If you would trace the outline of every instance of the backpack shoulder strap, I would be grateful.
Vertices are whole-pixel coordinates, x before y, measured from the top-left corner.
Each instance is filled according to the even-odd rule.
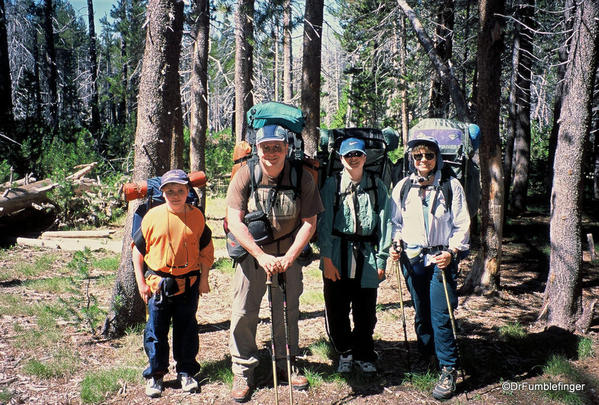
[[[261,207],[257,193],[258,186],[261,182],[262,178],[262,171],[257,159],[257,158],[253,157],[247,161],[250,177],[250,194],[254,196],[256,207],[257,209],[261,209]]]
[[[405,210],[407,197],[411,188],[412,188],[413,181],[411,177],[410,178],[409,176],[403,184],[400,190],[400,200],[401,204],[400,205],[402,210]]]
[[[298,160],[294,158],[290,160],[290,168],[289,173],[291,186],[294,192],[294,200],[301,196],[301,188],[303,169],[304,164],[303,160]]]
[[[366,188],[365,192],[366,190],[370,195],[370,191],[373,191],[374,199],[374,210],[377,214],[379,212],[378,193],[378,185],[376,180],[376,176],[374,172],[370,172],[369,175],[370,182],[370,186]]]
[[[336,190],[335,197],[334,208],[333,212],[335,213],[338,211],[341,201],[341,172],[337,172],[334,177],[336,181]]]
[[[451,210],[452,202],[452,197],[453,197],[451,185],[451,178],[453,177],[449,171],[442,171],[441,181],[440,185],[443,196],[446,202],[446,206],[449,212]]]
[[[440,184],[437,190],[440,189],[445,200],[446,206],[447,211],[451,211],[452,201],[452,196],[451,181],[452,177],[449,171],[442,170],[441,178],[440,180]],[[438,204],[438,200],[436,198],[430,211],[434,212]]]

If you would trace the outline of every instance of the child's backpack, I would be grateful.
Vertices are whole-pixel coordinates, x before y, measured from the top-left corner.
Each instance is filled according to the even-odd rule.
[[[338,151],[342,142],[348,138],[358,138],[364,140],[367,155],[363,173],[371,179],[368,190],[375,193],[373,201],[378,202],[376,178],[380,178],[387,187],[391,189],[392,177],[392,163],[387,153],[397,148],[399,140],[398,133],[389,127],[383,130],[370,128],[339,128],[320,131],[319,173],[319,189],[323,186],[327,178],[331,176],[339,176],[343,168]],[[340,204],[337,197],[334,209],[336,212]],[[338,188],[340,183],[338,178]]]
[[[438,141],[444,164],[441,179],[441,190],[448,206],[451,206],[452,193],[449,181],[451,177],[455,177],[460,181],[464,188],[470,214],[473,218],[477,214],[480,201],[480,168],[473,158],[476,154],[479,142],[480,128],[475,124],[470,124],[448,119],[434,118],[428,118],[422,120],[408,131],[408,141],[424,136],[433,137]],[[401,206],[405,208],[405,200],[413,182],[409,180],[404,183],[400,192]],[[410,151],[406,149],[404,153],[403,164],[403,175],[408,176],[410,171],[409,164],[410,160],[409,155]]]

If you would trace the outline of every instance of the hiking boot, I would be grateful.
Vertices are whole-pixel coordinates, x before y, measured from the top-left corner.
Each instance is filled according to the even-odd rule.
[[[433,390],[432,395],[435,399],[440,400],[445,400],[451,398],[455,392],[456,388],[457,370],[453,367],[444,366],[439,380]]]
[[[185,392],[193,392],[197,391],[198,387],[198,383],[193,377],[186,373],[182,372],[180,374],[179,372],[177,378],[181,385],[182,390]]]
[[[292,366],[291,383],[293,389],[301,391],[305,390],[309,387],[309,383],[306,377],[294,366]],[[288,375],[287,370],[278,369],[278,374],[280,382],[288,382]]]
[[[373,362],[356,360],[355,362],[362,372],[368,374],[376,373],[377,371],[376,367]]]
[[[351,353],[350,354],[344,355],[340,355],[339,360],[339,362],[337,370],[338,373],[349,373],[352,371],[353,361],[353,357]]]
[[[234,375],[231,393],[230,395],[233,400],[237,402],[244,402],[248,400],[250,396],[251,390],[248,377]]]
[[[146,380],[145,392],[148,397],[155,398],[160,397],[162,393],[163,389],[163,377],[152,377]]]

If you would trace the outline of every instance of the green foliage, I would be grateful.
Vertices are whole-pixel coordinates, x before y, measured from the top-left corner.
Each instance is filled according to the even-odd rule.
[[[527,335],[525,328],[518,322],[514,323],[509,323],[500,327],[499,332],[502,337],[510,339],[524,339]]]
[[[80,359],[76,354],[65,348],[61,348],[58,352],[53,355],[49,360],[45,360],[31,359],[25,363],[23,368],[25,373],[44,379],[51,378],[58,378],[68,376],[72,374],[76,370],[80,363]]]
[[[57,260],[57,256],[53,254],[47,254],[36,257],[33,263],[29,263],[20,261],[13,264],[13,267],[5,267],[1,273],[0,271],[0,280],[4,280],[17,279],[22,280],[25,278],[31,278],[37,276],[48,269]]]
[[[592,338],[584,337],[580,339],[579,338],[577,350],[578,356],[579,359],[583,359],[588,358],[595,357],[595,351],[593,346],[593,342]]]
[[[233,161],[232,157],[235,144],[235,139],[231,134],[230,129],[228,129],[212,135],[208,137],[206,144],[205,158],[206,158],[206,168],[208,178],[212,179],[220,175],[230,172],[233,165]]]
[[[307,291],[303,291],[305,292],[300,296],[300,301],[301,305],[305,305],[309,306],[316,305],[320,305],[324,303],[324,296],[322,291],[318,290],[314,291],[315,290],[311,290]]]
[[[74,321],[77,326],[82,329],[87,328],[90,333],[95,334],[98,325],[106,314],[104,310],[99,307],[97,299],[90,291],[91,281],[91,275],[89,270],[91,259],[91,252],[87,249],[84,251],[79,251],[75,252],[72,260],[68,265],[69,269],[75,273],[70,279],[73,286],[68,291],[73,294],[67,298],[59,297],[59,302],[63,305],[64,313],[60,314],[65,319]]]
[[[334,349],[327,339],[321,338],[315,342],[310,345],[308,349],[312,354],[322,361],[326,361],[333,358],[335,351]]]
[[[0,183],[7,182],[10,178],[10,167],[11,167],[9,163],[6,159],[4,159],[0,161]]]
[[[108,271],[117,271],[120,263],[120,255],[116,254],[98,259],[92,259],[93,266],[101,270]]]
[[[567,358],[562,355],[557,355],[553,354],[549,359],[543,368],[543,374],[551,376],[564,376],[572,378],[574,380],[580,380],[580,376],[578,371],[574,368]]]
[[[303,370],[304,374],[308,381],[311,388],[312,389],[316,389],[322,385],[325,381],[325,380],[322,374],[318,372],[308,368],[307,368]]]
[[[121,367],[96,371],[87,374],[81,383],[80,397],[83,403],[89,404],[100,403],[106,399],[106,395],[116,392],[126,383],[136,383],[140,381],[140,371],[133,368]]]
[[[231,387],[233,380],[233,374],[231,368],[231,360],[228,354],[224,359],[217,361],[213,361],[201,363],[201,375],[206,378],[211,382],[221,382]]]
[[[0,391],[0,403],[9,403],[13,396],[13,394],[6,388],[2,388]]]
[[[13,325],[16,337],[14,343],[16,347],[26,349],[36,349],[45,350],[55,347],[58,342],[64,341],[63,329],[56,324],[55,315],[60,308],[50,305],[30,304],[24,303],[24,307],[20,310],[27,315],[36,317],[36,327],[25,329],[18,324]]]
[[[430,371],[425,372],[427,373],[411,373],[411,383],[418,391],[423,392],[431,392],[433,388],[437,381],[438,376]]]
[[[235,267],[233,265],[233,261],[229,258],[220,258],[216,259],[213,265],[213,269],[232,275],[235,271]]]

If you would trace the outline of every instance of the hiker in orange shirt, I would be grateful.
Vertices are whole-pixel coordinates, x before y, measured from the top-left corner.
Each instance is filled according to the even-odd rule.
[[[173,357],[176,363],[177,378],[185,392],[198,390],[198,384],[194,377],[201,368],[196,359],[199,349],[198,328],[196,318],[199,295],[209,292],[208,273],[214,261],[214,250],[210,230],[200,209],[186,203],[190,185],[188,176],[183,170],[170,170],[162,176],[160,188],[166,203],[150,209],[143,218],[140,228],[134,237],[133,261],[139,293],[148,306],[148,318],[144,334],[144,348],[149,360],[149,365],[142,374],[146,379],[146,396],[159,397],[163,390],[163,376],[168,372],[169,360],[168,332],[172,320]]]

